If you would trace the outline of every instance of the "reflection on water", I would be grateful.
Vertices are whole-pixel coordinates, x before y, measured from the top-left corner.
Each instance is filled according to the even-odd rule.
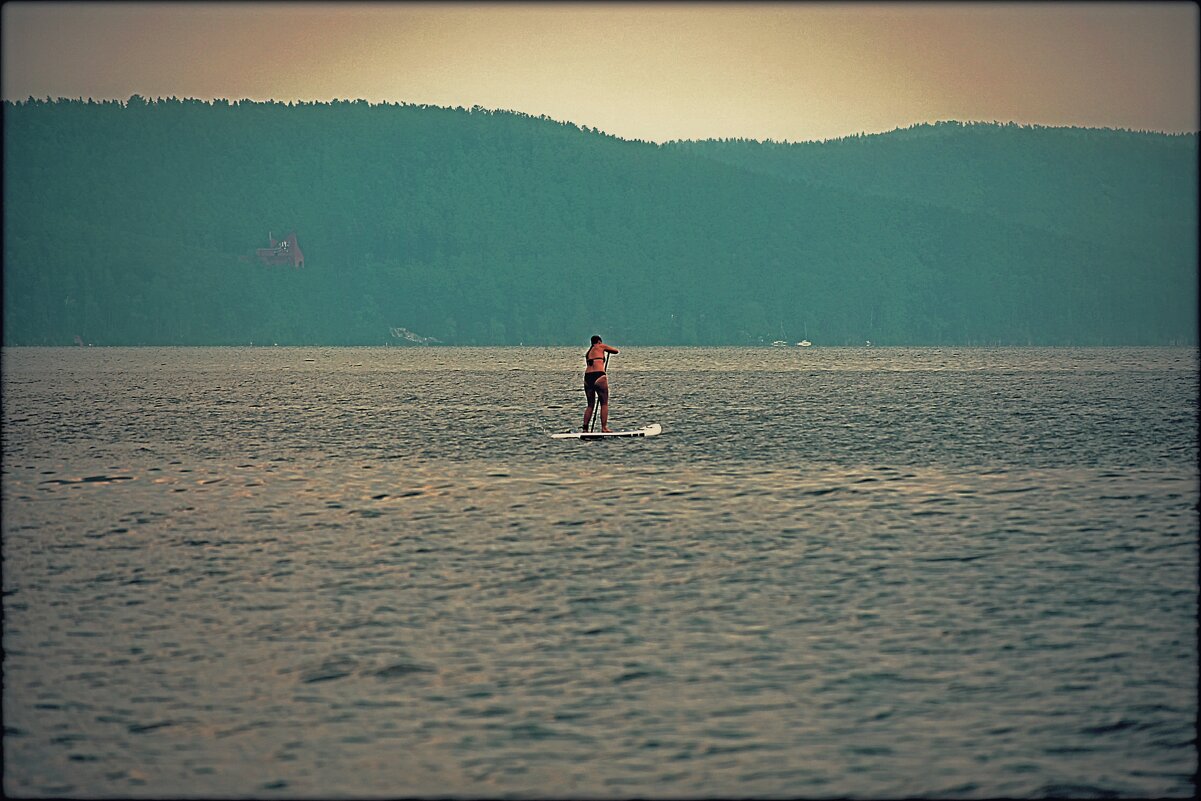
[[[578,425],[582,403],[575,349],[27,349],[4,350],[5,791],[25,795],[170,795],[873,796],[1192,795],[1195,756],[1197,575],[1196,352],[1191,350],[626,349],[611,362],[615,423],[663,423],[661,438],[602,442],[554,441],[544,434]]]

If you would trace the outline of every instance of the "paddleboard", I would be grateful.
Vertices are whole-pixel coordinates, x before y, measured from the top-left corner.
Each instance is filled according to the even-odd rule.
[[[662,427],[658,424],[652,424],[639,429],[623,431],[615,431],[606,433],[600,432],[568,432],[551,434],[551,437],[557,439],[583,439],[587,440],[598,439],[628,437],[647,437],[662,434]]]

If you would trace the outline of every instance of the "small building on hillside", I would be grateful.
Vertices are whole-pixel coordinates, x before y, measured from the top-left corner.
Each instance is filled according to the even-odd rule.
[[[304,266],[304,255],[296,240],[296,235],[293,230],[282,240],[276,240],[273,234],[269,233],[270,247],[256,249],[256,254],[263,265],[280,265],[289,264],[294,268],[300,268]]]

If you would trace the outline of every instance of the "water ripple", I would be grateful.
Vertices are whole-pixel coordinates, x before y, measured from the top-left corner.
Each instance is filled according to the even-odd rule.
[[[5,351],[3,507],[6,793],[92,797],[393,795],[520,796],[1192,797],[1196,757],[1197,470],[1194,354],[1116,350],[793,352],[632,349],[613,370],[615,413],[665,423],[665,435],[642,441],[564,444],[541,435],[576,423],[579,394],[556,349],[504,350],[509,401],[473,394],[495,376],[498,353],[468,349],[53,350]],[[677,382],[704,373],[682,400]]]

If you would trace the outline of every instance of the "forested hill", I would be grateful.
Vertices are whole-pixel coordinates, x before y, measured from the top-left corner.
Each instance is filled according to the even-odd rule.
[[[981,212],[1122,249],[1134,248],[1146,258],[1149,243],[1176,246],[1197,236],[1197,137],[1106,130],[944,122],[879,134],[820,142],[788,143],[724,140],[671,143],[667,146],[759,173],[944,208]]]
[[[134,98],[128,102],[32,101],[4,104],[4,344],[188,344],[405,344],[400,328],[448,344],[579,344],[594,332],[627,344],[746,344],[806,338],[817,344],[1162,344],[1197,341],[1197,137],[1091,130],[943,124],[823,143],[694,142],[665,145],[626,141],[587,128],[509,112],[347,102],[298,104]],[[305,259],[303,268],[260,264],[253,251],[294,229]]]

